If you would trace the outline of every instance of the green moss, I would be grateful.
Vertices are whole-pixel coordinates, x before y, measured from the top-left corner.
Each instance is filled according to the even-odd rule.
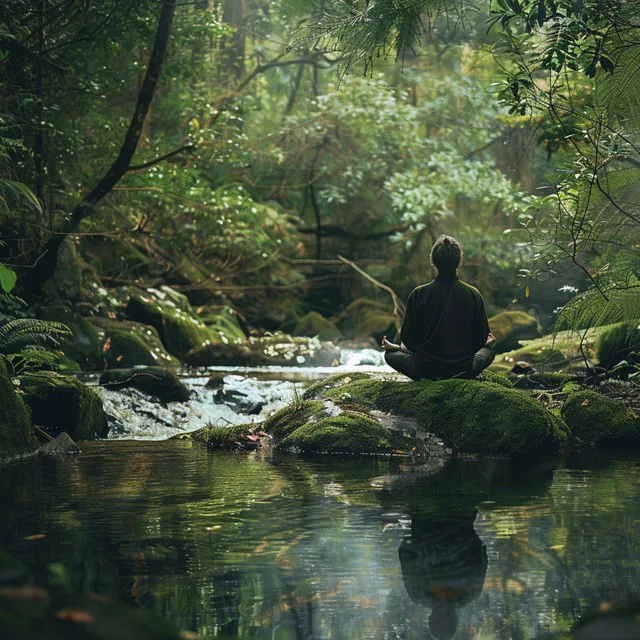
[[[591,391],[580,391],[569,396],[561,410],[562,417],[570,428],[573,436],[585,443],[604,448],[619,448],[631,446],[638,447],[640,443],[640,419],[618,402],[601,394]]]
[[[330,341],[337,338],[341,338],[342,334],[336,325],[316,312],[313,311],[308,313],[297,321],[293,330],[293,334],[299,336],[319,337],[322,340],[326,340]]]
[[[142,368],[109,370],[103,373],[100,378],[100,385],[117,390],[129,387],[135,388],[143,392],[157,397],[163,402],[187,402],[190,398],[190,391],[174,372],[160,367],[146,367]]]
[[[189,313],[177,307],[157,300],[152,296],[142,292],[131,296],[126,308],[126,312],[129,318],[140,323],[150,325],[156,329],[167,351],[181,360],[187,352],[213,341],[213,335],[206,325]]]
[[[209,328],[213,334],[218,336],[220,342],[225,343],[240,343],[246,341],[246,336],[240,325],[236,314],[229,307],[225,307],[218,313],[201,319]]]
[[[191,439],[196,442],[200,442],[215,450],[234,450],[238,448],[238,444],[255,430],[255,425],[247,424],[227,427],[209,426],[203,428],[189,434]]]
[[[277,412],[262,424],[264,431],[272,435],[278,440],[282,440],[299,427],[310,421],[311,419],[323,416],[324,410],[322,403],[313,401],[304,401],[295,403],[284,408]]]
[[[495,372],[490,370],[486,370],[482,372],[482,379],[486,381],[503,387],[510,388],[514,386],[512,381],[506,376]]]
[[[309,422],[296,429],[281,442],[280,448],[285,450],[296,449],[304,452],[347,453],[361,454],[368,453],[383,453],[390,454],[395,450],[411,450],[415,442],[399,433],[391,430],[383,426],[375,420],[361,413],[349,411],[336,416],[327,417],[317,422]]]
[[[490,329],[496,338],[496,343],[495,347],[498,352],[505,352],[518,348],[520,339],[532,339],[540,336],[540,327],[536,319],[523,311],[506,311],[496,315],[489,319]]]
[[[19,379],[21,391],[25,402],[30,407],[33,424],[43,427],[51,436],[56,436],[65,431],[75,440],[90,440],[107,435],[108,426],[101,399],[93,390],[71,376],[65,376],[50,372],[24,373]]]
[[[345,335],[351,338],[368,338],[372,337],[378,340],[384,335],[395,335],[395,320],[393,315],[390,311],[390,305],[365,298],[358,298],[351,303],[335,318],[335,322]]]
[[[632,359],[640,363],[640,357],[630,355],[634,352],[640,353],[640,330],[637,323],[621,323],[606,328],[600,335],[597,347],[597,354],[600,365],[607,369],[611,368],[623,360],[628,360]]]
[[[472,380],[455,380],[404,382],[397,378],[385,380],[365,379],[340,384],[324,392],[320,396],[340,402],[347,394],[350,401],[372,409],[376,409],[412,419],[424,429],[442,438],[464,452],[507,453],[525,452],[529,453],[543,449],[556,449],[567,444],[568,430],[564,424],[531,398],[521,392],[491,383]],[[328,387],[334,382],[330,379],[326,381]]]
[[[103,318],[91,318],[90,323],[99,329],[103,342],[102,350],[104,362],[108,368],[126,368],[139,365],[170,367],[176,368],[180,366],[180,362],[175,358],[167,353],[155,328],[151,326],[129,321],[119,321]]]
[[[551,372],[547,373],[543,372],[537,373],[538,372],[524,375],[512,376],[513,381],[512,386],[519,389],[556,389],[564,387],[565,384],[575,381],[576,377],[572,375],[558,372]]]
[[[8,375],[4,360],[0,356],[0,460],[33,451],[37,445],[31,424],[29,412],[22,399],[18,396]]]
[[[366,380],[371,379],[369,375],[362,373],[345,373],[332,376],[330,376],[313,384],[304,391],[302,398],[306,400],[316,399],[322,396],[324,392],[331,388],[347,382],[361,380]]]

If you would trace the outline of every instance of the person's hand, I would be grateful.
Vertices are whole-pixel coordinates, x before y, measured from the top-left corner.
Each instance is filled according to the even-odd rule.
[[[497,341],[496,337],[491,333],[489,333],[485,344],[486,347],[492,347]]]
[[[384,336],[382,340],[381,346],[384,351],[396,351],[401,349],[400,345],[388,341],[386,336]]]

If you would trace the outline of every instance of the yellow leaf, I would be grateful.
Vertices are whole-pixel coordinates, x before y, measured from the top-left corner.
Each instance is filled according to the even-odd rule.
[[[527,299],[530,295],[530,286],[528,283],[525,287],[525,296]]]
[[[565,545],[559,544],[557,545],[552,545],[550,548],[550,549],[555,550],[560,550],[565,548]]]
[[[585,407],[589,405],[589,399],[586,399],[581,402],[581,406]]]
[[[38,534],[36,534],[30,535],[25,537],[24,540],[30,541],[34,541],[39,540],[46,538],[46,534],[42,533]]]

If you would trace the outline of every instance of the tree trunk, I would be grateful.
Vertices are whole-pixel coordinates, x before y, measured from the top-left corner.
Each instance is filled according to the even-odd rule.
[[[82,220],[94,213],[95,207],[113,188],[128,171],[142,133],[143,125],[151,104],[166,54],[171,27],[175,12],[175,0],[163,0],[152,52],[146,74],[140,90],[131,121],[118,156],[104,176],[62,222],[56,228],[52,236],[43,247],[33,269],[25,273],[21,283],[31,294],[39,294],[41,285],[49,279],[55,271],[59,248],[67,236],[77,230]]]

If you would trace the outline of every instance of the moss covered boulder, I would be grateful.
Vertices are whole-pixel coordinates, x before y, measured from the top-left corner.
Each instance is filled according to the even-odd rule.
[[[37,444],[31,424],[30,415],[23,401],[16,392],[7,371],[3,360],[0,356],[0,461],[19,455],[25,454],[35,450]]]
[[[23,399],[30,409],[33,424],[42,427],[49,435],[56,436],[66,431],[74,440],[91,440],[107,436],[108,426],[101,399],[94,391],[73,377],[50,372],[34,372],[23,374],[19,379],[19,386]]]
[[[472,380],[408,381],[399,376],[373,376],[366,374],[344,374],[329,378],[309,388],[304,395],[305,400],[330,401],[343,406],[363,408],[375,417],[372,411],[382,412],[426,432],[432,433],[462,452],[511,454],[558,450],[567,444],[570,432],[563,421],[552,414],[525,393],[492,382]]]
[[[108,369],[121,368],[128,368],[134,366],[158,366],[176,368],[180,366],[180,362],[166,351],[155,328],[151,326],[129,321],[118,321],[107,318],[95,317],[88,321],[98,330],[98,334],[102,341],[102,354],[104,365]]]
[[[632,365],[640,363],[640,330],[637,323],[622,323],[610,326],[603,330],[599,337],[597,347],[597,355],[600,365],[606,369],[610,369],[625,360]]]
[[[497,352],[504,352],[516,349],[520,346],[520,340],[538,338],[541,334],[541,329],[537,320],[532,316],[522,311],[506,311],[496,315],[489,319],[490,330],[496,338],[496,343],[495,348]]]
[[[323,342],[316,338],[300,337],[294,337],[278,333],[262,337],[252,337],[241,343],[212,343],[193,350],[185,355],[184,361],[187,365],[196,367],[217,366],[330,366],[339,364],[341,350],[330,342]]]
[[[226,344],[243,342],[245,337],[239,325],[226,318],[221,320],[217,328],[209,327],[197,317],[191,308],[186,297],[168,287],[162,287],[159,289],[131,290],[126,308],[126,314],[131,320],[152,326],[156,329],[167,351],[174,356],[182,360],[189,351],[212,344],[222,343]]]
[[[615,448],[640,447],[640,418],[632,411],[619,402],[599,393],[592,391],[580,391],[569,396],[561,410],[561,416],[570,428],[574,437],[585,444],[607,449]]]
[[[342,333],[334,323],[313,310],[297,320],[292,332],[296,336],[300,336],[317,337],[321,340],[331,341],[342,337]]]
[[[130,387],[136,388],[144,393],[154,396],[163,402],[187,402],[191,396],[189,390],[173,371],[159,367],[143,367],[132,369],[117,369],[104,372],[100,377],[99,384],[113,390],[118,390]]]
[[[358,298],[348,305],[334,320],[338,327],[349,338],[360,339],[374,338],[378,343],[384,335],[393,336],[396,331],[395,320],[390,305],[366,298]]]
[[[91,594],[80,594],[70,587],[67,577],[58,567],[47,575],[43,570],[33,577],[24,565],[5,552],[0,550],[0,637],[9,640],[108,640],[178,640],[186,638],[187,634],[181,634],[171,623],[159,616]]]

